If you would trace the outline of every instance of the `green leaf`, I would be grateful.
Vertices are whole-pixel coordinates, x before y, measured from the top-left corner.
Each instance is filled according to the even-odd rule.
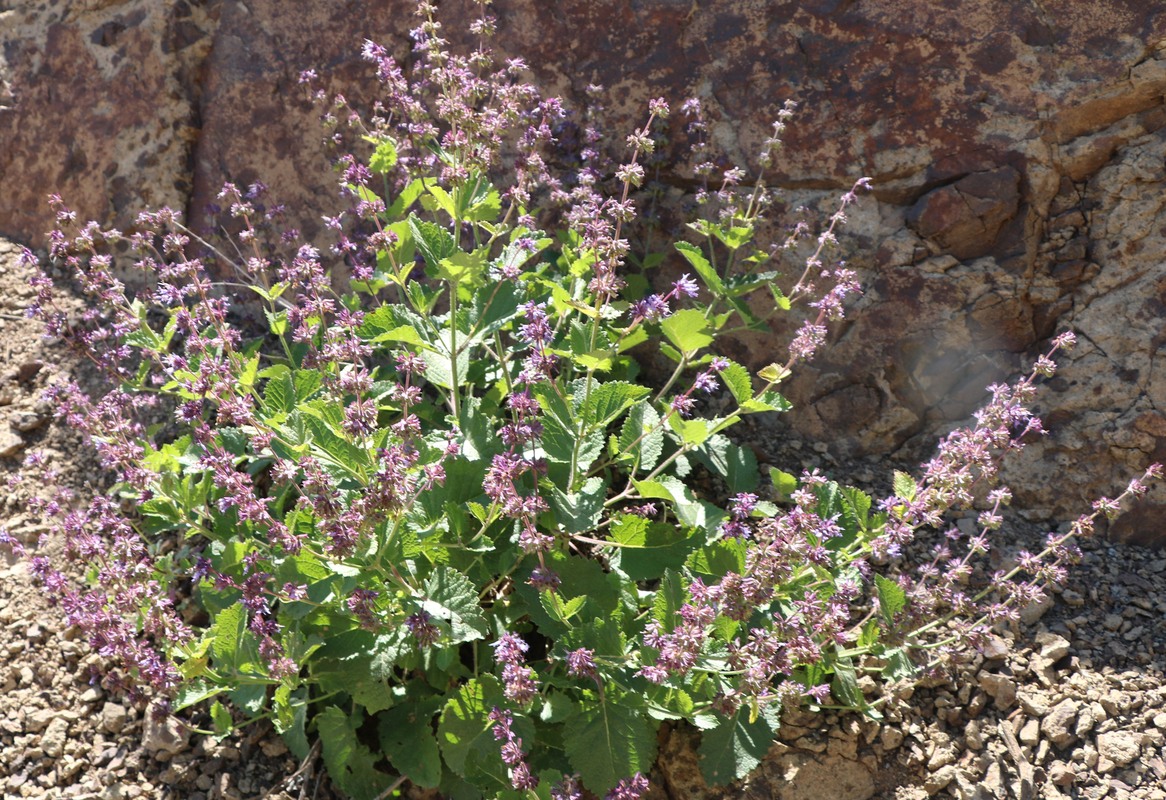
[[[443,759],[453,772],[476,785],[479,790],[494,790],[510,788],[506,767],[501,759],[498,742],[494,738],[489,713],[495,706],[506,707],[499,681],[491,675],[482,675],[467,682],[445,705],[440,718],[437,737]],[[527,743],[535,740],[533,727],[525,717],[515,714],[514,727],[515,733]]]
[[[773,363],[761,369],[758,373],[758,377],[770,384],[776,384],[792,373],[776,363]]]
[[[441,779],[442,769],[440,750],[432,726],[433,718],[440,705],[436,698],[429,698],[428,701],[408,702],[394,707],[379,716],[378,725],[379,740],[383,751],[389,758],[394,768],[419,787],[436,788]]]
[[[651,481],[632,481],[642,498],[672,500],[677,518],[685,525],[702,528],[711,533],[718,527],[725,514],[710,503],[696,499],[689,487],[676,477],[665,475]]]
[[[884,677],[890,681],[913,680],[920,671],[903,648],[895,648],[884,652],[883,657],[887,662],[883,670]]]
[[[728,366],[718,373],[738,404],[751,400],[753,396],[753,391],[751,378],[747,370],[741,365],[735,362],[729,361]]]
[[[440,225],[419,219],[417,215],[413,214],[407,219],[417,247],[421,252],[429,268],[435,269],[440,261],[453,255],[457,248],[452,234]]]
[[[601,516],[606,495],[607,484],[602,478],[594,477],[587,480],[579,492],[565,493],[555,485],[549,502],[557,515],[557,519],[569,533],[580,533],[595,529]]]
[[[620,381],[612,381],[593,387],[581,414],[583,425],[603,427],[620,416],[625,411],[636,403],[648,396],[651,392],[650,388]]]
[[[702,732],[699,753],[701,757],[701,771],[709,785],[724,785],[746,776],[759,765],[776,738],[776,709],[768,707],[752,722],[743,708],[730,718],[716,715],[720,723],[716,728]]]
[[[772,467],[769,469],[769,475],[771,482],[781,498],[788,498],[798,487],[798,481],[795,476]]]
[[[712,343],[713,337],[708,331],[708,322],[703,313],[695,309],[683,309],[660,321],[660,326],[665,335],[682,353],[690,354]]]
[[[864,709],[867,704],[864,696],[858,686],[857,676],[853,662],[848,658],[841,658],[833,666],[834,675],[831,685],[831,694],[841,704],[856,710]]]
[[[671,413],[668,418],[668,425],[680,438],[685,445],[694,446],[704,443],[709,437],[711,433],[707,419],[697,418],[686,420],[681,417],[679,413]]]
[[[451,630],[451,645],[483,638],[487,635],[489,628],[480,606],[477,592],[472,582],[458,571],[444,566],[438,566],[425,584],[425,598],[420,605],[431,615],[448,623]]]
[[[216,700],[211,706],[210,712],[216,739],[220,739],[224,738],[231,733],[234,727],[232,717],[230,713],[222,703]]]
[[[217,663],[230,668],[236,667],[238,648],[243,638],[247,633],[247,614],[245,609],[240,603],[228,607],[219,612],[215,617],[212,628],[213,632],[212,652]]]
[[[912,476],[904,472],[895,470],[893,478],[893,488],[895,496],[909,503],[915,500],[917,493],[917,485]]]
[[[788,411],[792,408],[792,404],[778,392],[771,389],[766,389],[755,399],[750,399],[741,403],[740,410],[744,413],[759,413],[775,411],[784,412]]]
[[[479,252],[469,253],[460,250],[455,252],[449,257],[440,259],[437,264],[437,273],[439,277],[454,284],[463,282],[472,287],[484,285],[485,263],[484,257]]]
[[[453,197],[443,188],[434,182],[426,181],[426,188],[430,194],[432,199],[428,198],[422,198],[422,203],[427,209],[431,209],[435,206],[443,211],[453,220],[457,218],[457,209]]]
[[[336,706],[329,706],[315,718],[320,740],[323,745],[323,757],[329,776],[347,794],[354,800],[373,800],[391,784],[392,778],[374,767],[378,757],[357,739],[356,731],[362,721],[363,714],[350,715]]]
[[[655,759],[656,738],[653,726],[646,718],[634,695],[619,697],[613,691],[609,691],[606,700],[595,707],[587,709],[568,726],[564,738],[565,751],[572,767],[579,773],[585,786],[596,795],[603,795],[614,787],[619,780],[639,772],[648,773]]]
[[[692,453],[694,457],[726,482],[730,491],[734,493],[749,492],[757,487],[759,480],[757,460],[751,449],[741,447],[732,443],[728,438],[720,435],[714,435],[699,448]]]
[[[892,625],[894,616],[906,606],[906,595],[903,589],[896,582],[881,575],[876,575],[875,580],[880,609],[880,614],[887,625]]]
[[[649,401],[643,401],[633,406],[623,424],[618,441],[620,452],[639,459],[639,465],[642,470],[651,470],[656,464],[663,450],[664,434],[660,426],[660,418],[658,413]]]
[[[719,276],[698,247],[686,242],[677,242],[674,246],[689,262],[710,291],[715,295],[721,295],[724,291],[724,286]]]
[[[611,540],[620,544],[611,555],[612,565],[633,580],[650,580],[659,578],[667,570],[680,568],[693,550],[705,542],[705,537],[681,526],[651,521],[639,516],[622,515],[611,528]]]
[[[379,141],[374,152],[369,161],[369,170],[375,174],[386,174],[396,165],[398,158],[397,148],[392,139],[386,138]]]

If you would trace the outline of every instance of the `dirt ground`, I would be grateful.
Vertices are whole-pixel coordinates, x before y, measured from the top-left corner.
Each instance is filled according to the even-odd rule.
[[[711,792],[701,781],[688,730],[664,730],[652,796],[680,800],[698,797],[861,800],[951,797],[967,800],[1106,797],[1166,800],[1166,553],[1087,541],[1084,561],[1052,603],[1029,611],[1030,627],[1001,633],[978,658],[951,677],[916,689],[890,705],[883,724],[848,716],[789,714],[765,764],[742,784]],[[299,764],[270,729],[253,730],[219,743],[186,730],[176,719],[158,724],[120,697],[106,693],[93,678],[103,663],[30,581],[26,562],[0,552],[0,796],[7,798],[172,798],[176,800],[335,798],[315,758]],[[45,386],[71,376],[83,382],[94,380],[83,360],[40,335],[39,324],[24,318],[32,294],[15,245],[0,240],[0,526],[32,548],[46,530],[25,508],[24,499],[43,469],[56,469],[81,493],[100,490],[105,480],[79,436],[54,422],[40,395]],[[4,480],[17,472],[28,481],[10,492]],[[1015,546],[1026,545],[1037,529],[1015,532]],[[807,448],[804,455],[830,469],[829,460]],[[40,467],[25,463],[30,451],[45,456]],[[42,545],[51,556],[59,545],[50,538]]]

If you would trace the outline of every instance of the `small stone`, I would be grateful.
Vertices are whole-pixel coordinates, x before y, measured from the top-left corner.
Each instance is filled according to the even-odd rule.
[[[1140,735],[1127,731],[1115,731],[1109,733],[1105,733],[1097,735],[1097,746],[1099,755],[1119,766],[1124,766],[1132,762],[1138,757],[1141,747],[1141,740]]]
[[[1152,720],[1153,725],[1160,730],[1166,730],[1166,712],[1162,713],[1159,713],[1154,716]]]
[[[100,725],[101,729],[107,732],[116,734],[124,729],[128,719],[128,710],[123,706],[119,704],[111,702],[106,702],[103,707],[101,713],[101,721]]]
[[[1061,761],[1054,761],[1048,768],[1048,775],[1050,782],[1057,786],[1066,787],[1071,785],[1076,780],[1076,774],[1074,769],[1071,765]]]
[[[48,726],[41,738],[40,745],[46,755],[52,758],[59,758],[63,753],[69,727],[68,721],[62,717],[57,717]]]
[[[1070,642],[1063,637],[1052,633],[1043,632],[1036,635],[1035,642],[1038,646],[1040,655],[1049,661],[1055,663],[1069,654],[1070,650]]]
[[[981,652],[985,659],[991,661],[1005,659],[1009,654],[1010,650],[1007,642],[999,636],[989,635],[984,642]]]
[[[45,730],[54,719],[58,716],[56,711],[49,709],[39,709],[28,714],[25,719],[24,724],[24,731],[32,733],[39,733]]]
[[[1072,726],[1076,719],[1080,706],[1079,702],[1067,697],[1051,709],[1041,722],[1040,729],[1043,735],[1058,747],[1065,747],[1076,739]]]
[[[17,434],[9,430],[0,430],[0,457],[12,457],[21,451],[25,445],[24,440]]]
[[[1025,723],[1018,735],[1019,741],[1023,744],[1034,746],[1040,741],[1040,722],[1034,718]]]
[[[955,765],[947,765],[935,772],[930,773],[924,781],[924,789],[929,796],[933,796],[944,789],[955,779],[957,773]]]
[[[1046,594],[1042,599],[1036,602],[1028,604],[1019,610],[1019,616],[1022,623],[1027,626],[1035,625],[1054,605],[1054,601],[1052,596]]]
[[[979,685],[986,693],[994,698],[996,707],[1000,710],[1008,710],[1016,701],[1017,691],[1015,682],[1011,677],[993,673],[979,673]]]
[[[902,731],[895,727],[885,726],[882,730],[879,739],[884,749],[888,751],[897,749],[902,744],[904,737]]]
[[[9,416],[9,426],[14,430],[18,432],[25,433],[33,431],[41,427],[48,421],[48,417],[29,412],[16,412]]]
[[[18,383],[25,384],[30,383],[38,374],[44,365],[42,361],[35,360],[22,363],[18,368],[16,374],[16,379]]]
[[[1049,698],[1043,692],[1022,691],[1018,693],[1018,700],[1022,709],[1031,717],[1035,717],[1039,718],[1048,713],[1050,706]]]
[[[1102,624],[1105,629],[1111,631],[1117,631],[1121,626],[1123,622],[1123,618],[1119,615],[1115,614],[1109,614],[1105,616]]]
[[[174,717],[168,716],[160,720],[156,720],[153,714],[146,714],[142,743],[143,748],[156,756],[163,754],[168,757],[178,754],[187,749],[191,733],[189,728],[180,724]]]

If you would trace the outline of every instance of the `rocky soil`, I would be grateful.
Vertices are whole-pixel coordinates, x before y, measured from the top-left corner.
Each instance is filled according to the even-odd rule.
[[[703,785],[687,730],[664,731],[653,796],[675,800],[697,797],[862,800],[949,797],[967,800],[1112,797],[1166,800],[1166,553],[1086,541],[1084,561],[1052,602],[1027,611],[1028,628],[1001,631],[984,652],[952,677],[901,693],[887,708],[882,724],[854,716],[788,715],[766,763],[744,784],[713,792]],[[92,680],[102,662],[29,580],[26,563],[0,555],[0,796],[7,798],[170,798],[187,800],[335,798],[314,759],[300,765],[270,730],[255,730],[219,743],[190,731],[175,720],[157,723]],[[69,375],[89,381],[84,363],[61,347],[41,339],[36,325],[22,316],[31,296],[14,246],[0,240],[0,480],[19,472],[36,481],[39,469],[58,469],[80,490],[99,490],[103,479],[75,434],[52,423],[39,395],[45,385]],[[44,531],[23,509],[23,488],[5,497],[0,488],[0,526],[32,546]],[[1038,531],[1025,529],[1010,544],[1031,547]],[[33,450],[46,455],[43,467],[26,466],[23,456]],[[823,454],[806,447],[803,463],[817,459],[829,470]],[[59,545],[48,539],[43,546],[51,555]]]

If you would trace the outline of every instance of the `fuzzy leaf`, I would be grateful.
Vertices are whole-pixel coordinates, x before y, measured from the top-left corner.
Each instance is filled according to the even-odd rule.
[[[893,480],[893,489],[896,497],[909,503],[915,500],[917,493],[917,485],[913,477],[906,473],[895,470]]]
[[[583,487],[577,492],[564,493],[555,485],[550,500],[552,506],[557,513],[557,517],[569,533],[580,533],[593,530],[598,523],[603,510],[607,486],[602,478],[592,477],[586,481]]]
[[[650,470],[655,466],[663,450],[664,433],[659,427],[660,418],[658,413],[649,401],[642,401],[634,406],[629,412],[622,426],[618,442],[621,451],[639,459],[641,469]]]
[[[450,257],[456,251],[456,245],[452,234],[441,226],[431,222],[422,221],[414,214],[409,216],[409,225],[417,247],[421,252],[429,268],[434,269],[442,259]]]
[[[581,775],[584,785],[596,795],[602,795],[612,789],[620,779],[629,777],[637,772],[648,773],[655,759],[656,739],[654,730],[630,694],[619,699],[610,691],[606,701],[585,711],[569,725],[564,737],[565,750],[572,767]]]
[[[760,764],[775,739],[775,725],[772,719],[776,714],[768,708],[752,722],[743,708],[728,720],[717,713],[720,726],[701,733],[701,743],[698,751],[701,756],[701,770],[709,785],[723,785],[744,777]]]
[[[695,309],[683,309],[660,321],[660,326],[666,337],[683,353],[691,353],[709,345],[713,341],[713,337],[708,331],[708,322],[703,313]]]
[[[613,381],[594,386],[581,413],[583,424],[601,428],[617,418],[626,410],[649,395],[652,391],[646,387],[619,381]]]
[[[440,705],[434,697],[427,702],[408,702],[394,707],[379,717],[378,725],[379,739],[383,751],[389,758],[394,768],[407,777],[412,783],[425,788],[436,788],[441,779],[442,767],[439,747],[432,728],[433,717]]]
[[[369,161],[369,170],[376,174],[386,174],[394,167],[398,159],[397,149],[393,140],[387,138],[380,141]]]
[[[720,377],[732,394],[739,405],[753,398],[752,382],[748,371],[740,364],[730,361],[727,367],[720,372]]]
[[[425,599],[421,604],[425,611],[450,625],[451,633],[451,645],[483,638],[488,634],[488,623],[483,615],[473,583],[457,570],[439,565],[425,584]]]
[[[323,747],[323,758],[330,776],[345,793],[355,800],[373,800],[391,784],[390,776],[376,769],[375,764],[379,757],[357,739],[356,730],[362,721],[363,714],[353,716],[331,704],[316,717],[316,724]]]
[[[875,579],[880,609],[880,614],[887,625],[892,625],[894,616],[906,606],[906,595],[903,589],[896,582],[881,575],[876,575]]]

